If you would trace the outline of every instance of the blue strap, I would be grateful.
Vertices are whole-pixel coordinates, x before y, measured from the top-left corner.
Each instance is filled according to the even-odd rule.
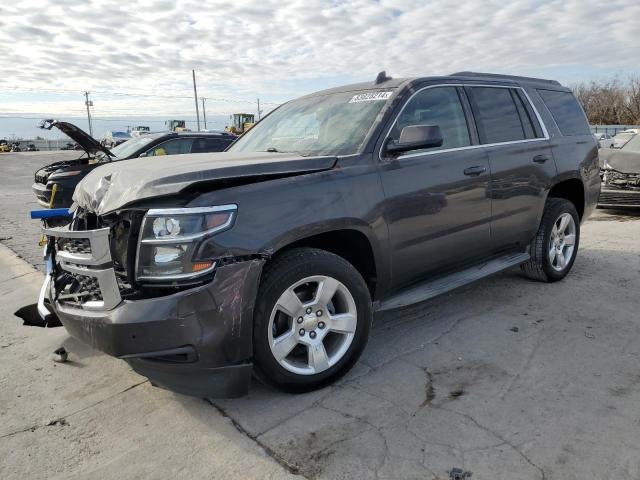
[[[43,219],[55,217],[72,217],[72,213],[66,208],[60,208],[56,209],[49,209],[31,210],[30,215],[31,219]]]

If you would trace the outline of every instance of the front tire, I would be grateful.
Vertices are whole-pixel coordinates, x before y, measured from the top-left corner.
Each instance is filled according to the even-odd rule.
[[[578,251],[580,232],[580,219],[573,203],[564,198],[548,198],[538,231],[531,243],[530,248],[531,259],[521,266],[524,273],[532,279],[548,282],[553,282],[561,280],[568,274],[572,267]]]
[[[372,308],[370,295],[366,284],[359,272],[345,259],[327,251],[309,248],[300,248],[285,252],[266,265],[259,289],[254,319],[254,367],[256,375],[260,380],[287,391],[298,392],[310,391],[325,386],[343,375],[354,365],[367,343],[372,319]]]

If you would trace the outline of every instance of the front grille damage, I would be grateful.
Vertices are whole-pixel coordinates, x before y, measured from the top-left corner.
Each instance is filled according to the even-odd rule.
[[[70,253],[74,253],[91,254],[91,249],[89,240],[87,239],[59,238],[57,242],[57,248],[66,252]]]
[[[598,203],[601,207],[640,207],[640,173],[624,173],[610,169],[606,169],[602,171],[602,187],[599,198]]]
[[[607,187],[616,188],[628,189],[640,191],[640,173],[624,173],[613,170],[605,170],[604,172],[603,179],[604,183]]]
[[[54,278],[56,290],[55,300],[64,305],[79,307],[84,303],[91,302],[103,302],[102,294],[97,279],[93,277],[80,274],[76,274],[64,272]]]
[[[135,266],[139,233],[145,210],[123,211],[99,217],[93,214],[78,210],[68,228],[52,228],[45,230],[46,235],[55,239],[52,245],[54,258],[55,274],[52,279],[55,300],[61,304],[69,307],[102,310],[112,308],[122,300],[134,300],[166,296],[211,281],[215,272],[190,282],[162,284],[137,282],[135,278]],[[229,263],[232,259],[222,259],[221,265]],[[239,258],[235,261],[243,261],[245,258]]]

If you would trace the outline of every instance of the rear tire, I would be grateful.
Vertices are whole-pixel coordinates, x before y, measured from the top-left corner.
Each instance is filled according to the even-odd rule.
[[[552,197],[547,199],[546,205],[538,231],[531,243],[530,248],[531,259],[520,266],[522,270],[529,278],[546,282],[554,282],[563,279],[570,271],[577,255],[580,233],[580,220],[574,204],[566,199]]]
[[[309,248],[298,248],[286,252],[278,256],[265,266],[256,303],[254,318],[254,370],[259,380],[284,390],[294,392],[303,392],[320,388],[334,381],[343,375],[354,365],[367,343],[372,319],[372,306],[369,290],[360,273],[345,259],[327,251]]]

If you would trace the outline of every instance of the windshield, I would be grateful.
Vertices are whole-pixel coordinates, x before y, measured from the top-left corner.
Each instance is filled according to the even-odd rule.
[[[315,155],[345,155],[357,153],[381,110],[391,95],[392,90],[380,91],[345,92],[298,99],[285,104],[266,117],[237,141],[229,150],[235,152],[269,151],[274,152],[295,152],[304,156]]]
[[[626,142],[621,148],[622,150],[627,151],[637,152],[640,153],[640,135],[633,135],[631,139]]]
[[[128,140],[121,144],[115,147],[110,150],[112,154],[114,154],[116,158],[123,159],[127,158],[156,139],[156,136],[143,136]],[[106,160],[106,156],[100,157]]]

